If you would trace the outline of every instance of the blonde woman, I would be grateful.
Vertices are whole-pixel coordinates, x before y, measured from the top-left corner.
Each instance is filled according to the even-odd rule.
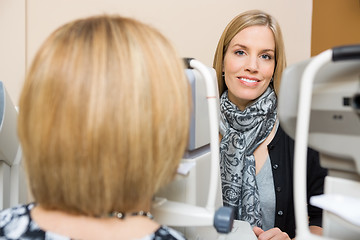
[[[274,17],[262,11],[256,10],[251,10],[236,16],[226,27],[218,43],[213,65],[217,73],[219,92],[221,96],[220,103],[220,160],[223,198],[224,205],[234,207],[236,219],[247,221],[254,227],[255,234],[262,240],[271,239],[287,239],[295,237],[295,224],[293,194],[293,164],[294,142],[282,129],[277,120],[277,94],[279,90],[281,75],[286,65],[284,45],[280,26]],[[309,149],[308,156],[308,189],[308,197],[322,193],[324,180],[327,172],[320,167],[318,153],[313,150]],[[308,205],[309,223],[312,232],[321,234],[322,210]]]
[[[153,220],[150,211],[152,197],[157,190],[173,178],[187,143],[190,114],[190,95],[188,82],[184,74],[184,68],[181,59],[167,39],[152,27],[128,18],[103,15],[73,21],[62,26],[49,36],[36,55],[27,75],[21,94],[18,127],[20,140],[23,149],[30,190],[36,202],[1,211],[0,216],[0,235],[6,239],[184,239],[182,235],[170,228],[160,225]]]

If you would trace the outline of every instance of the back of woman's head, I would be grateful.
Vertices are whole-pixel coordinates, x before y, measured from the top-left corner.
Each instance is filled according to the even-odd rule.
[[[49,36],[36,55],[28,73],[21,95],[18,127],[28,175],[30,189],[36,201],[46,208],[62,210],[77,214],[100,215],[115,211],[141,210],[136,208],[149,201],[154,193],[164,184],[171,180],[174,175],[187,143],[190,108],[189,86],[185,76],[182,61],[168,40],[155,29],[132,19],[106,15],[77,20],[64,25]]]
[[[218,85],[220,94],[222,94],[227,88],[224,81],[222,77],[223,62],[225,54],[231,41],[239,32],[248,27],[255,26],[267,26],[272,32],[274,36],[275,44],[275,66],[273,78],[274,80],[274,87],[277,94],[280,87],[281,75],[286,66],[286,60],[284,44],[281,30],[280,26],[275,18],[269,14],[260,10],[250,10],[240,14],[231,20],[226,27],[223,32],[218,43],[214,58],[213,65],[217,73],[218,81]]]

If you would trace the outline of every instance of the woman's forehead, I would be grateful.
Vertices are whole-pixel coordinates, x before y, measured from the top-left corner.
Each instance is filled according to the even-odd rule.
[[[229,43],[229,47],[233,47],[240,46],[250,48],[255,48],[265,50],[275,50],[275,40],[274,35],[270,28],[266,26],[258,25],[254,26],[251,26],[244,29],[237,33]]]

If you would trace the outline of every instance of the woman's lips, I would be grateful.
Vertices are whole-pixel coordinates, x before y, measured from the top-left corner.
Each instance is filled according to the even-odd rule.
[[[239,80],[250,83],[255,83],[260,81],[260,80],[256,78],[242,77],[237,77]]]

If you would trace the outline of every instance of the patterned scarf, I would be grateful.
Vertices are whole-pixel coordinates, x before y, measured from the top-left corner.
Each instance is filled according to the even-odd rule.
[[[272,88],[268,87],[266,91],[253,103],[247,107],[244,111],[239,110],[236,105],[229,101],[227,90],[223,93],[220,99],[220,132],[223,136],[220,145],[220,168],[222,184],[222,191],[224,206],[229,206],[235,208],[235,219],[241,220],[249,222],[253,226],[262,227],[262,220],[258,188],[256,181],[256,176],[255,159],[253,153],[258,146],[263,142],[273,129],[276,119],[276,112],[277,100],[276,95]]]

